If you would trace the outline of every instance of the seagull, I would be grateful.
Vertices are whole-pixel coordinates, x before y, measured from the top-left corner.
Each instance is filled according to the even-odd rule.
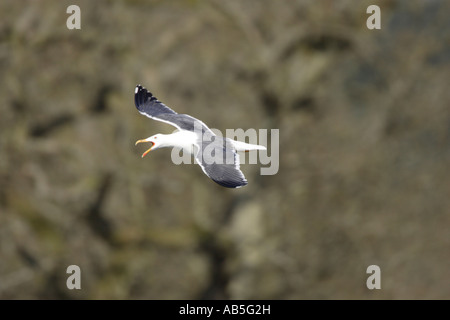
[[[178,147],[194,155],[196,162],[207,176],[215,182],[224,187],[231,188],[239,188],[248,184],[244,175],[240,169],[240,163],[238,151],[262,150],[266,150],[266,147],[233,140],[216,135],[201,121],[187,114],[179,114],[161,102],[144,87],[137,85],[135,89],[135,106],[140,113],[154,120],[160,121],[174,126],[177,130],[171,134],[157,134],[147,138],[136,141],[135,145],[145,142],[149,142],[153,145],[141,155],[143,159],[150,151],[166,147]]]

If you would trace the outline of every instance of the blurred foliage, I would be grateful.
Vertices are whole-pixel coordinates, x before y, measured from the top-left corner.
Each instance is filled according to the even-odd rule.
[[[76,298],[105,299],[416,299],[449,298],[450,150],[450,3],[444,0],[312,1],[231,0],[191,1],[1,1],[0,10],[0,299]],[[159,150],[141,160],[142,148],[133,142],[159,132],[170,133],[174,128],[139,115],[133,104],[134,86],[140,82],[174,110],[192,115],[224,133],[226,128],[280,128],[280,171],[274,176],[259,176],[260,165],[241,165],[250,185],[236,191],[223,188],[210,181],[197,165],[173,165],[169,150]],[[366,29],[366,7],[378,3],[382,13],[382,30]],[[75,263],[82,270],[82,290],[66,289],[66,268]],[[366,268],[373,264],[381,266],[382,290],[366,289]],[[81,7],[81,30],[66,29],[67,7],[73,3]]]

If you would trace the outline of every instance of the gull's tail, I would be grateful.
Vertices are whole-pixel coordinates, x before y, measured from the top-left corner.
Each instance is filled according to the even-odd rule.
[[[244,142],[232,140],[231,139],[229,140],[237,152],[238,151],[242,151],[261,150],[267,150],[266,147],[259,145],[246,143]]]

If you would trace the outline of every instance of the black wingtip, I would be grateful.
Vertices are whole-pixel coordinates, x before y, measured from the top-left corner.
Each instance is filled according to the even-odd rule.
[[[141,106],[149,100],[153,99],[151,98],[155,99],[151,92],[149,92],[146,88],[139,84],[139,85],[136,86],[135,91],[135,105],[139,110]]]
[[[135,88],[135,93],[134,97],[135,105],[137,109],[140,113],[145,115],[153,119],[161,121],[165,121],[160,118],[161,116],[164,117],[163,114],[176,114],[176,112],[171,109],[158,100],[155,96],[144,87],[139,84]]]
[[[247,185],[248,183],[246,179],[239,181],[233,181],[221,180],[217,180],[211,179],[215,182],[223,187],[230,188],[240,188]]]

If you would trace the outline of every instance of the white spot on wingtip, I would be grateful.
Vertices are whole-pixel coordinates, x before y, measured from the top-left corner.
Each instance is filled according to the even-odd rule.
[[[138,91],[138,86],[136,86],[135,91],[135,95]]]

